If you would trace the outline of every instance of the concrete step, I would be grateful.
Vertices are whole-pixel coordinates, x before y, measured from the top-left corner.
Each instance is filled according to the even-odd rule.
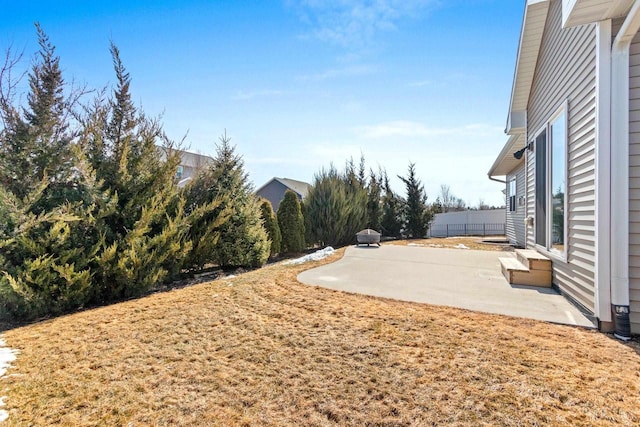
[[[518,259],[510,257],[508,258],[499,258],[502,272],[509,284],[543,287],[551,287],[552,283],[552,272],[549,270],[531,270],[521,263]]]
[[[517,259],[530,270],[534,270],[551,271],[552,267],[552,263],[550,259],[534,250],[528,249],[516,249],[515,252]]]

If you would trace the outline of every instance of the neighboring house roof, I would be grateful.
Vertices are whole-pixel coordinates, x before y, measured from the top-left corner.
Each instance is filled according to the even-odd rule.
[[[160,146],[158,144],[157,149],[162,159],[165,160],[168,152],[178,152],[181,158],[180,163],[181,166],[196,168],[201,166],[206,165],[213,161],[213,158],[210,156],[198,153],[191,152],[175,148]]]
[[[311,185],[305,182],[295,180],[286,178],[282,178],[274,177],[258,189],[256,192],[257,194],[271,183],[275,181],[280,183],[289,189],[293,191],[298,194],[301,198],[305,198],[308,194],[311,187]]]
[[[180,150],[175,150],[180,153],[181,158],[180,165],[187,167],[197,168],[200,167],[205,166],[212,162],[213,158],[207,155]]]

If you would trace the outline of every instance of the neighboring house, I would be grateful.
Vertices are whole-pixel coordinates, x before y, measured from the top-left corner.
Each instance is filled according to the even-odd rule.
[[[640,0],[526,0],[506,129],[509,139],[490,170],[489,178],[506,177],[508,234],[511,240],[550,259],[553,284],[567,297],[590,314],[601,330],[612,330],[621,339],[640,332],[640,34]]]
[[[284,178],[280,178],[274,177],[256,191],[257,196],[265,198],[271,202],[273,209],[276,213],[280,203],[283,199],[286,191],[291,189],[298,196],[299,200],[303,200],[307,195],[311,186],[311,185],[305,182]]]
[[[200,169],[207,166],[213,161],[212,157],[205,155],[191,152],[158,146],[158,149],[163,159],[166,159],[166,151],[170,150],[179,152],[181,159],[176,171],[176,178],[178,181],[178,187],[184,187],[189,182],[190,182]]]
[[[176,172],[176,176],[178,180],[178,186],[181,187],[185,186],[197,174],[199,170],[207,166],[213,161],[212,157],[206,155],[195,153],[180,150],[181,161]]]

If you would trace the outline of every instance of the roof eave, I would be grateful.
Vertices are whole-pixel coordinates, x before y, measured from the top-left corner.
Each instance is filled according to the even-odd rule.
[[[503,147],[500,153],[497,157],[487,175],[491,178],[501,176],[505,176],[508,174],[521,164],[525,160],[522,158],[518,160],[514,158],[513,153],[525,147],[524,141],[525,143],[524,133],[511,135]]]
[[[527,0],[525,7],[522,27],[519,42],[507,123],[506,133],[510,135],[523,132],[526,124],[526,111],[541,42],[549,6],[549,0]]]
[[[630,9],[633,4],[634,0],[562,0],[562,22],[563,28],[565,28],[592,23],[608,19],[612,19],[627,15]]]

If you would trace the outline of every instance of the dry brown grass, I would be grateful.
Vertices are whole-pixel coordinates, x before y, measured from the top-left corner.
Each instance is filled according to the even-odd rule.
[[[239,276],[158,294],[111,306],[91,310],[4,332],[8,345],[22,352],[0,389],[7,387],[8,425],[313,425],[400,425],[640,425],[640,355],[632,348],[596,332],[495,315],[353,295],[299,284],[295,275],[312,265],[288,266],[278,264]]]
[[[469,249],[478,250],[501,251],[512,251],[514,248],[506,244],[499,244],[484,242],[484,240],[497,240],[505,238],[500,236],[494,237],[462,236],[460,237],[434,238],[424,239],[402,240],[384,242],[383,244],[400,245],[414,245],[439,248],[458,248],[458,245],[464,245]]]

